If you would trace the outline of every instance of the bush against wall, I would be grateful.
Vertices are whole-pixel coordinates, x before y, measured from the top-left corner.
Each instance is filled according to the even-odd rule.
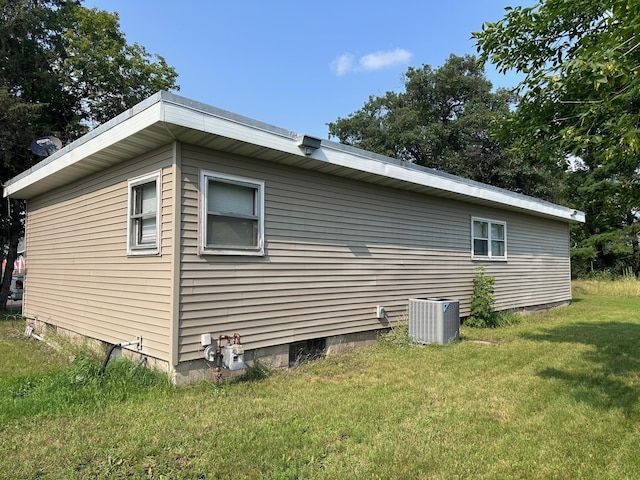
[[[473,291],[471,299],[470,314],[465,323],[469,326],[482,328],[493,327],[497,326],[497,314],[494,309],[494,292],[495,278],[491,276],[486,276],[484,267],[481,266],[476,268],[476,273],[473,282]]]
[[[470,316],[464,321],[467,326],[479,328],[497,328],[520,323],[521,319],[521,315],[515,312],[496,312],[494,306],[495,301],[494,297],[495,283],[495,278],[491,276],[486,276],[484,267],[481,266],[476,268],[476,273],[473,282],[473,291],[471,299],[470,312]]]

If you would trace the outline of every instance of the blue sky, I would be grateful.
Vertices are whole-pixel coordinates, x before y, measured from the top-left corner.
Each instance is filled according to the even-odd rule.
[[[437,69],[451,55],[476,54],[475,44],[470,38],[471,32],[480,30],[484,22],[500,20],[504,15],[506,6],[515,4],[504,0],[400,0],[388,1],[326,0],[321,2],[284,0],[171,0],[85,0],[84,6],[119,13],[121,28],[129,43],[139,43],[151,53],[159,54],[177,70],[181,95],[296,132],[328,138],[327,123],[346,116],[362,107],[369,97],[402,90],[402,76],[408,66],[420,67],[425,63]],[[487,67],[487,76],[495,86],[514,87],[518,77],[504,76]],[[534,2],[517,2],[528,6]]]

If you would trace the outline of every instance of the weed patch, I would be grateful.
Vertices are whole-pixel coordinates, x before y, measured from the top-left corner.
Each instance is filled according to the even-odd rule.
[[[634,277],[625,277],[615,281],[579,280],[572,282],[572,289],[574,297],[582,297],[586,296],[593,297],[624,298],[640,298],[640,281]]]
[[[111,363],[104,376],[99,376],[100,360],[94,352],[53,335],[50,342],[43,342],[25,335],[25,320],[13,315],[0,322],[0,346],[2,350],[0,365],[0,428],[10,422],[25,419],[61,417],[103,408],[115,402],[123,402],[140,396],[151,390],[170,387],[166,375],[139,367],[132,362],[123,360]]]
[[[404,349],[405,348],[412,348],[416,346],[416,343],[412,341],[409,335],[409,329],[408,320],[399,323],[390,330],[380,336],[378,341],[381,346]]]

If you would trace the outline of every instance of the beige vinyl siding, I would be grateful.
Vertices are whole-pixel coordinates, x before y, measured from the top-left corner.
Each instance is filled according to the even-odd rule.
[[[569,245],[569,229],[568,224],[509,212],[494,213],[493,217],[507,222],[507,253],[508,261],[473,261],[474,265],[485,266],[487,274],[496,277],[495,287],[496,309],[526,308],[532,306],[565,302],[571,299],[571,287]]]
[[[562,223],[364,183],[315,172],[183,145],[182,170],[183,183],[182,254],[179,354],[180,362],[201,357],[200,335],[207,332],[214,335],[240,333],[246,347],[250,349],[314,338],[377,329],[387,324],[375,318],[376,305],[383,305],[393,321],[401,319],[406,311],[408,298],[434,296],[460,299],[462,315],[467,315],[475,266],[485,265],[489,273],[496,276],[496,296],[500,309],[569,300],[568,228]],[[198,191],[199,169],[265,181],[265,257],[198,255]],[[471,216],[507,221],[508,262],[471,261]]]
[[[162,359],[169,359],[170,339],[173,240],[172,233],[174,200],[172,191],[173,173],[173,150],[169,147],[148,154],[28,201],[26,244],[28,266],[23,310],[25,314],[89,337],[112,343],[143,337],[143,353]],[[161,255],[127,257],[127,179],[161,170]]]

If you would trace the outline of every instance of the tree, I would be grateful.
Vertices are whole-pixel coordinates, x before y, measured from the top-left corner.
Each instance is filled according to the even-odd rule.
[[[527,133],[547,138],[562,145],[566,151],[577,151],[594,146],[603,160],[640,155],[640,120],[637,114],[640,88],[640,77],[637,73],[637,66],[640,59],[640,40],[637,36],[637,27],[640,22],[640,4],[633,0],[584,0],[580,2],[566,2],[559,0],[548,0],[528,8],[518,7],[510,9],[500,22],[484,24],[482,31],[474,33],[482,61],[492,61],[501,71],[514,70],[526,74],[518,89],[522,92],[522,113],[531,117],[528,122],[519,119],[529,129]]]
[[[168,66],[163,57],[149,54],[144,47],[137,44],[127,44],[125,38],[120,30],[117,15],[95,9],[80,8],[71,9],[61,40],[65,56],[56,67],[64,78],[72,79],[72,89],[75,102],[73,111],[83,124],[96,125],[109,120],[141,100],[160,90],[167,89],[177,89],[175,82],[177,75],[173,68]]]
[[[175,70],[160,56],[150,54],[138,44],[128,45],[120,29],[117,14],[82,7],[80,0],[0,0],[0,130],[0,181],[4,182],[41,160],[27,149],[34,137],[56,135],[65,143],[72,141],[100,123],[114,116],[158,90],[178,89]],[[5,309],[18,241],[23,234],[24,218],[24,206],[22,202],[12,199],[0,203],[2,234],[2,257],[8,261],[0,286],[0,309]]]
[[[510,156],[504,145],[489,135],[489,127],[494,118],[508,116],[516,97],[503,89],[492,93],[492,84],[486,78],[483,69],[472,55],[462,57],[451,55],[439,69],[433,69],[426,64],[419,69],[410,67],[405,74],[403,93],[389,92],[380,97],[370,97],[362,109],[328,124],[330,135],[337,137],[341,142],[413,163],[520,192],[547,197],[551,194],[538,187],[553,183],[537,181],[540,174],[546,174],[547,168],[536,170],[524,157]]]
[[[587,213],[587,221],[583,232],[575,231],[575,243],[579,250],[576,259],[617,274],[630,267],[636,274],[640,273],[640,248],[638,244],[638,214],[640,210],[640,115],[640,76],[637,71],[640,60],[640,39],[637,34],[640,23],[640,3],[634,0],[584,0],[580,2],[545,0],[531,7],[508,8],[502,21],[484,24],[482,31],[473,34],[477,41],[481,61],[490,61],[502,71],[514,70],[525,75],[518,88],[521,98],[514,116],[500,126],[518,138],[517,145],[522,152],[537,148],[555,151],[560,158],[572,159],[576,166],[570,177],[564,197]]]
[[[0,87],[0,157],[2,161],[2,181],[18,174],[20,169],[24,164],[23,159],[24,151],[33,138],[32,126],[36,121],[40,110],[39,106],[24,102],[17,98],[10,95],[6,87]],[[23,202],[14,200],[0,201],[0,225],[2,234],[1,238],[3,250],[2,260],[6,261],[7,267],[1,280],[0,296],[1,294],[0,309],[5,309],[12,275],[14,262],[17,257],[17,249],[24,223],[23,215],[24,207]]]

